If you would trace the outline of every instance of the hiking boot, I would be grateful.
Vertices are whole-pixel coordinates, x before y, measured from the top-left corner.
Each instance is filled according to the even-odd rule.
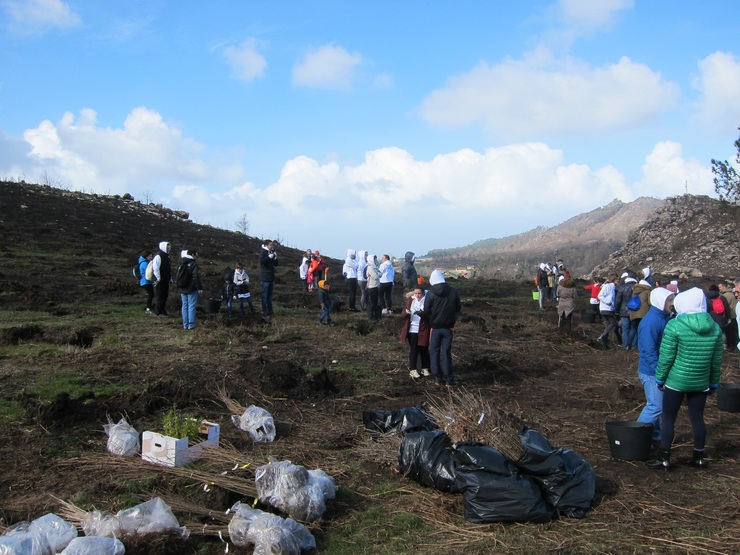
[[[152,310],[150,308],[146,308],[145,310],[145,314],[151,315],[152,314],[153,314]]]
[[[660,450],[657,458],[655,459],[649,460],[645,463],[648,468],[656,470],[671,470],[670,459],[670,451]]]
[[[416,369],[412,369],[409,373],[410,377],[416,379],[420,378],[421,376],[417,370]]]
[[[460,386],[460,382],[454,378],[450,378],[444,382],[447,387],[452,387],[452,388]]]
[[[430,375],[430,373],[428,369],[424,368],[421,371],[421,375],[425,377],[431,376]]]
[[[598,339],[599,344],[605,349],[609,349],[609,345],[606,338],[605,338],[601,336]]]
[[[692,458],[688,461],[688,465],[696,468],[703,469],[707,469],[709,465],[708,460],[704,456],[704,451],[700,451],[694,450],[693,453]]]

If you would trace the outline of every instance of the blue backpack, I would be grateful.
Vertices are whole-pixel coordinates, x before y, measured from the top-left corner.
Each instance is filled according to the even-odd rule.
[[[634,295],[630,300],[627,305],[627,309],[631,311],[638,311],[641,307],[641,300],[639,294],[638,295]]]

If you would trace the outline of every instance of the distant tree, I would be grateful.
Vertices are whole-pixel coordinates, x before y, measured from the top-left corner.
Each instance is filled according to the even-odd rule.
[[[151,204],[153,199],[153,192],[148,189],[142,192],[146,205]]]
[[[727,161],[721,161],[712,159],[711,162],[714,176],[715,191],[718,195],[721,201],[729,202],[735,204],[740,204],[740,176],[735,168]],[[740,165],[740,137],[734,143],[737,153],[735,159],[736,164]]]
[[[250,228],[250,223],[247,217],[247,213],[245,211],[239,218],[235,223],[238,232],[247,235]]]

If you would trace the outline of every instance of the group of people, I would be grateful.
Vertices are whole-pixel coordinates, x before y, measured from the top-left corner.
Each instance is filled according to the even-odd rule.
[[[704,469],[709,465],[704,454],[707,431],[704,419],[705,399],[718,388],[724,347],[735,348],[738,341],[737,298],[740,293],[740,280],[709,285],[706,290],[695,286],[680,292],[678,281],[660,282],[649,265],[638,274],[628,269],[619,276],[611,273],[606,279],[596,278],[583,288],[589,292],[592,306],[597,308],[605,326],[598,340],[602,347],[609,348],[609,334],[614,334],[617,344],[626,350],[636,349],[639,353],[638,376],[643,385],[646,403],[637,421],[653,425],[653,441],[659,449],[657,457],[646,462],[649,468],[670,469],[675,423],[681,405],[686,399],[693,435],[693,453],[687,464]],[[572,314],[575,303],[575,284],[562,279],[559,288],[559,325],[572,325]]]
[[[546,301],[556,300],[558,297],[558,289],[562,280],[571,277],[569,272],[560,258],[554,263],[541,262],[535,277],[535,284],[537,285],[539,296],[539,304],[540,310],[546,310],[545,305]]]
[[[199,267],[197,261],[197,252],[193,249],[182,250],[176,273],[172,273],[171,244],[167,241],[161,241],[157,251],[153,253],[145,249],[140,251],[137,265],[138,271],[139,285],[147,294],[145,313],[160,316],[169,316],[166,309],[170,286],[174,284],[180,292],[182,324],[184,330],[196,329],[196,306],[203,289]],[[273,296],[275,276],[275,269],[279,263],[274,242],[266,239],[262,244],[259,259],[259,276],[261,289],[262,313],[267,316],[273,316]],[[239,300],[240,312],[245,313],[244,304],[246,300],[251,312],[255,312],[249,289],[249,277],[242,262],[237,262],[234,272],[229,271],[224,277],[221,295],[226,304],[228,314],[232,313],[233,300]]]

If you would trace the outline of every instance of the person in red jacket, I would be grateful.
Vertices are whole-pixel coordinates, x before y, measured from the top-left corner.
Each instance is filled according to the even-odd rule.
[[[585,286],[584,285],[584,289],[589,292],[590,296],[590,311],[597,313],[599,312],[599,295],[604,279],[599,277],[594,277],[592,283]]]

